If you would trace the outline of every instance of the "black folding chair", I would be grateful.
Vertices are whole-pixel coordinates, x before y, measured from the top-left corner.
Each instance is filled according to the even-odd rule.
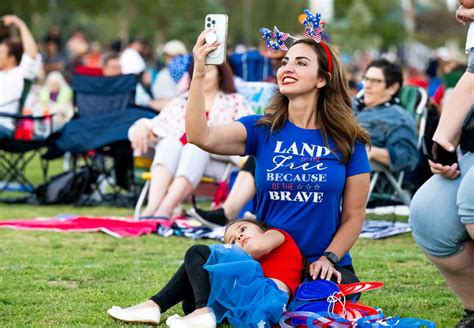
[[[27,96],[31,88],[32,80],[24,80],[24,87],[19,102],[17,114],[0,113],[0,116],[10,118],[15,121],[15,130],[13,134],[13,138],[7,138],[0,141],[0,179],[1,181],[0,194],[6,191],[11,191],[33,193],[35,189],[34,185],[27,177],[25,173],[26,168],[31,161],[36,158],[40,161],[41,173],[43,182],[47,180],[48,166],[48,162],[43,159],[41,155],[47,145],[47,138],[53,130],[52,115],[35,116],[33,115],[22,115],[22,110]],[[43,129],[42,135],[35,135],[35,125],[41,124]]]
[[[81,161],[99,174],[99,180],[94,188],[100,199],[93,200],[89,197],[83,197],[77,205],[100,202],[119,203],[121,190],[126,190],[133,179],[133,153],[127,135],[129,127],[137,120],[144,117],[151,118],[157,114],[153,110],[134,105],[136,86],[139,78],[135,75],[130,74],[110,77],[103,77],[80,75],[74,75],[72,82],[76,112],[75,117],[63,127],[51,148],[54,148],[55,158],[69,151],[73,156],[73,168],[78,166]],[[125,168],[121,170],[123,163]]]

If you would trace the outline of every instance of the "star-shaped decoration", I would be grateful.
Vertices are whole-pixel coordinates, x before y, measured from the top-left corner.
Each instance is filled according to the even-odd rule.
[[[321,42],[321,35],[324,29],[320,22],[321,18],[321,14],[316,12],[314,16],[308,9],[305,9],[304,12],[306,14],[306,18],[303,23],[305,27],[304,35],[309,38],[313,39],[317,43]]]
[[[319,191],[321,187],[319,184],[316,184],[314,187],[315,190]]]
[[[261,28],[260,31],[262,33],[262,37],[266,42],[267,50],[269,54],[273,54],[275,51],[280,50],[287,51],[288,49],[284,43],[284,41],[288,38],[289,34],[288,33],[280,32],[276,26],[274,26],[274,30],[272,31],[266,28]]]

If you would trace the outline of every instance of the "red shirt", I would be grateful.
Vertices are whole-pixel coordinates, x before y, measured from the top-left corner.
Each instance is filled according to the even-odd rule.
[[[264,273],[265,277],[277,279],[281,281],[287,285],[291,292],[290,298],[294,294],[299,284],[300,286],[303,267],[303,260],[301,252],[293,239],[289,234],[282,230],[278,229],[269,229],[278,231],[282,233],[285,239],[283,243],[268,254],[259,259]]]

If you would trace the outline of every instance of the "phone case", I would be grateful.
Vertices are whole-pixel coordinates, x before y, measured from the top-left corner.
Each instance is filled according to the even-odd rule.
[[[446,150],[441,146],[430,138],[423,136],[422,148],[423,152],[432,162],[439,163],[443,165],[451,165],[455,163],[458,163],[457,156],[455,152],[450,152]]]
[[[217,39],[220,43],[219,47],[215,50],[209,53],[206,59],[205,63],[211,65],[219,65],[223,64],[226,59],[227,41],[228,15],[223,14],[208,14],[205,19],[205,29],[214,28]]]

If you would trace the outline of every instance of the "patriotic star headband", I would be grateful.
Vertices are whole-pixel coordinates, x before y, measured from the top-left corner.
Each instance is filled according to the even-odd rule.
[[[326,43],[322,39],[321,35],[324,30],[324,22],[321,22],[321,14],[317,12],[313,15],[308,9],[304,10],[306,17],[303,23],[305,28],[304,32],[304,36],[313,40],[322,46],[326,54],[328,62],[328,69],[329,73],[332,73],[332,57],[329,49]],[[275,25],[273,31],[266,28],[261,28],[262,37],[265,41],[267,49],[270,55],[279,50],[287,51],[290,44],[294,43],[297,39],[288,33],[280,32]]]

